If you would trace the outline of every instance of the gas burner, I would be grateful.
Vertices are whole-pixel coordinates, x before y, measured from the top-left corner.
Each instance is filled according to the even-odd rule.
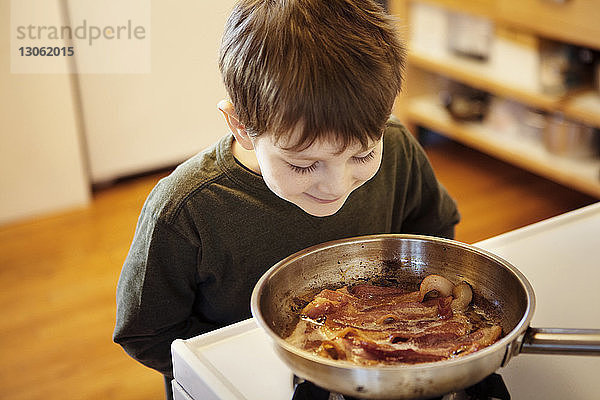
[[[480,382],[461,391],[449,393],[443,396],[437,397],[429,400],[510,400],[510,395],[501,375],[493,373]],[[292,400],[362,400],[357,398],[342,395],[336,393],[332,393],[294,375],[294,392]]]

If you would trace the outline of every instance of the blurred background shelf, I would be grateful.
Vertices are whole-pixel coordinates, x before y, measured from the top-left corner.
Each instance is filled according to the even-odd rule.
[[[599,4],[597,0],[463,0],[390,0],[392,6],[396,3],[424,3],[443,7],[449,10],[463,12],[488,18],[495,23],[527,30],[539,35],[557,40],[596,48],[600,47],[600,24],[598,24],[598,16]]]
[[[565,114],[595,127],[600,128],[600,95],[596,90],[588,89],[573,95],[565,103],[563,107],[561,107]]]
[[[414,66],[433,73],[439,74],[468,85],[491,93],[498,96],[512,99],[549,112],[562,112],[569,117],[600,128],[600,95],[595,89],[578,89],[564,95],[550,95],[530,87],[519,86],[499,79],[493,68],[488,64],[460,57],[447,53],[429,54],[419,50],[412,50],[409,54],[409,63]]]
[[[389,0],[390,13],[398,18],[400,31],[409,43],[407,78],[404,92],[397,101],[393,112],[414,132],[423,127],[523,169],[596,198],[600,198],[600,156],[579,158],[559,156],[548,151],[542,141],[552,124],[563,118],[574,127],[582,127],[593,132],[592,137],[600,137],[600,26],[597,22],[600,0],[544,1],[536,0]],[[459,122],[450,115],[441,100],[455,82],[490,94],[492,100],[518,103],[518,108],[542,115],[547,128],[541,128],[536,140],[513,132],[503,132],[483,117],[484,123]],[[574,54],[581,51],[590,55],[589,65],[582,62]],[[571,75],[572,70],[562,70],[564,61],[581,68]],[[564,78],[556,88],[552,84],[555,77]],[[478,34],[481,40],[471,40]],[[594,150],[596,143],[587,147]]]
[[[573,159],[554,155],[545,150],[540,143],[526,138],[516,136],[499,134],[481,123],[456,122],[433,95],[424,95],[411,99],[407,114],[408,118],[417,124],[426,127],[452,139],[529,171],[564,185],[596,197],[600,197],[600,159],[596,158],[584,159]]]
[[[454,79],[474,87],[500,96],[514,99],[545,110],[551,111],[559,108],[563,97],[561,96],[545,94],[530,87],[522,87],[500,80],[489,64],[455,56],[447,53],[428,54],[419,50],[412,50],[409,54],[409,63],[413,66]]]

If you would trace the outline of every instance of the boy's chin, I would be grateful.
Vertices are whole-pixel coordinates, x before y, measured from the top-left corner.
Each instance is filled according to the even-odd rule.
[[[344,200],[338,204],[337,203],[324,205],[312,204],[300,204],[294,203],[304,211],[312,216],[317,217],[326,217],[331,216],[337,213],[341,209],[345,202]]]
[[[301,209],[308,214],[315,217],[326,217],[331,216],[335,214],[342,208],[346,201],[348,197],[348,195],[336,202],[332,203],[324,204],[320,204],[316,202],[302,196],[297,196],[292,198],[279,194],[275,192],[279,197],[293,204]]]

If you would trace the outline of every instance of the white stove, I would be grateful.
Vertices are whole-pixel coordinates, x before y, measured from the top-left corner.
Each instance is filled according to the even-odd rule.
[[[293,375],[290,369],[278,358],[273,349],[269,338],[258,326],[252,318],[215,331],[186,340],[175,341],[172,347],[175,381],[195,400],[240,399],[291,399],[293,391]]]
[[[590,206],[475,244],[504,258],[517,267],[530,280],[536,295],[536,307],[531,327],[585,328],[600,329],[600,203]],[[176,340],[172,345],[174,376],[174,399],[195,400],[232,399],[239,400],[278,400],[291,399],[293,394],[293,375],[290,369],[278,358],[267,335],[261,330],[252,318],[215,331],[186,340]],[[594,399],[600,397],[600,357],[535,355],[524,354],[511,359],[507,366],[499,370],[513,399]]]

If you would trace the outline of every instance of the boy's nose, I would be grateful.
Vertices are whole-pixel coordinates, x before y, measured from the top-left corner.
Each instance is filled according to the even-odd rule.
[[[318,186],[318,189],[322,196],[326,196],[328,200],[336,199],[346,194],[350,187],[352,179],[351,175],[346,168],[338,168],[329,170],[327,174],[324,175]]]

